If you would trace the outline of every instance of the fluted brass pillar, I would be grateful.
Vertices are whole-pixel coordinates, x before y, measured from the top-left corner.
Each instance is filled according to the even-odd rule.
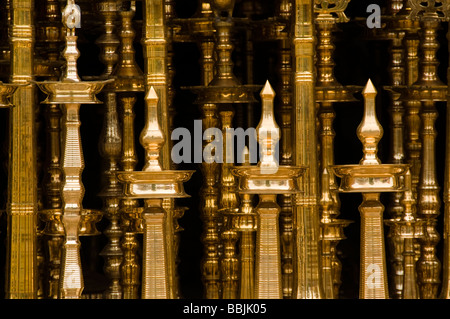
[[[10,44],[12,53],[11,58],[10,79],[12,83],[24,85],[19,88],[14,95],[13,100],[14,107],[10,113],[10,129],[8,187],[7,204],[8,233],[7,242],[7,256],[6,297],[12,299],[29,299],[36,298],[37,288],[36,232],[37,224],[37,190],[36,151],[35,112],[36,104],[34,84],[28,83],[33,80],[34,68],[34,23],[33,16],[34,0],[13,0],[11,4],[11,11]]]
[[[169,88],[169,75],[167,66],[169,34],[168,31],[165,10],[165,0],[150,0],[144,2],[143,6],[144,22],[141,42],[144,52],[144,71],[146,90],[153,86],[158,96],[158,119],[165,137],[170,135],[169,126],[170,109],[168,96]],[[169,238],[169,242],[173,242],[173,229],[174,201],[171,199],[164,199],[163,205],[167,212],[166,227],[166,233]],[[171,140],[168,139],[163,146],[161,156],[161,161],[164,169],[170,169],[172,165],[170,156],[171,152]],[[167,257],[169,260],[168,264],[170,273],[169,280],[171,284],[175,279],[175,271],[174,267],[175,263],[171,259],[175,257],[172,251],[174,245],[165,246],[168,251]],[[173,291],[174,285],[170,284],[170,294],[174,299],[178,292]]]
[[[276,195],[266,194],[259,194],[260,199],[259,204],[255,208],[258,215],[256,246],[256,266],[255,273],[256,277],[255,282],[255,297],[257,298],[282,299],[281,274],[281,264],[279,260],[280,256],[278,219],[280,210],[279,206],[276,202]]]
[[[293,139],[294,147],[294,164],[308,167],[309,169],[299,181],[300,193],[295,196],[294,211],[294,221],[296,229],[296,268],[297,276],[296,297],[302,299],[308,298],[315,299],[323,297],[320,275],[319,232],[318,181],[319,176],[318,168],[316,135],[315,96],[314,86],[315,82],[314,73],[314,58],[315,54],[314,43],[313,2],[309,0],[294,0],[293,10],[294,14],[292,27],[294,74],[294,102],[293,111],[294,135]]]

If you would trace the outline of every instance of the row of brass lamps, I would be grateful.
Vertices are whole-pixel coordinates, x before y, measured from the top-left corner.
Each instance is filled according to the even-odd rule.
[[[339,243],[346,239],[345,230],[354,220],[340,218],[340,193],[361,193],[360,215],[359,299],[430,299],[450,297],[450,143],[450,112],[447,111],[444,196],[443,266],[438,258],[440,201],[436,162],[436,103],[449,101],[449,87],[438,78],[438,28],[450,18],[450,1],[390,0],[383,13],[383,27],[366,32],[370,38],[390,41],[390,66],[389,101],[391,154],[387,164],[378,158],[378,146],[384,131],[377,118],[376,103],[377,90],[369,78],[365,86],[341,85],[334,76],[334,35],[338,24],[350,22],[344,12],[351,0],[274,0],[274,17],[252,20],[264,7],[263,1],[199,0],[196,13],[191,18],[177,18],[174,0],[103,0],[95,2],[95,11],[83,13],[87,3],[68,0],[64,5],[56,0],[43,0],[42,19],[34,19],[34,0],[3,0],[1,9],[4,18],[0,30],[7,37],[1,39],[0,73],[9,75],[10,83],[0,82],[0,107],[9,109],[9,153],[6,213],[7,221],[6,298],[42,298],[169,299],[181,298],[178,270],[183,213],[200,214],[203,256],[199,264],[205,299],[338,299],[340,295],[342,264],[339,258]],[[235,151],[227,132],[237,123],[250,128],[259,104],[261,113],[255,136],[260,150],[257,163],[251,162],[248,145],[242,150],[244,162],[204,159],[197,170],[181,170],[171,159],[171,133],[175,128],[177,89],[196,95],[194,102],[201,114],[203,132],[215,127],[222,129],[224,158]],[[102,209],[84,209],[83,156],[80,107],[103,108],[103,126],[99,139],[100,156],[106,168],[102,173]],[[356,134],[362,144],[363,159],[357,164],[335,165],[333,124],[339,102],[358,107],[357,92],[364,97],[364,113]],[[101,236],[108,240],[101,252],[108,286],[100,295],[87,295],[84,283],[80,236]],[[79,78],[77,30],[82,30],[86,19],[101,16],[102,35],[96,40],[104,68],[102,75]],[[201,84],[175,88],[175,44],[195,43],[200,53]],[[271,41],[277,44],[279,86],[274,89],[268,80],[264,85],[253,84],[255,45]],[[46,163],[38,163],[37,122],[37,88],[44,94],[45,129],[48,151]],[[184,188],[195,172],[202,180],[199,207],[180,207],[176,200],[194,195]],[[234,50],[243,50],[246,61],[245,80],[234,75]],[[135,104],[141,99],[145,104],[143,128],[135,126]],[[135,48],[136,27],[142,35],[143,67],[138,64]],[[135,144],[137,130],[144,155],[144,166],[138,171],[138,151]],[[199,151],[204,154],[213,136],[208,136]],[[106,228],[101,233],[96,226],[103,219],[108,219]],[[389,193],[386,212],[381,200],[381,193]],[[39,170],[44,170],[44,185],[38,187]],[[134,20],[137,11],[143,15],[142,25]],[[234,41],[235,32],[244,39],[240,42]],[[38,218],[45,226],[38,230]],[[236,6],[242,15],[235,18]]]

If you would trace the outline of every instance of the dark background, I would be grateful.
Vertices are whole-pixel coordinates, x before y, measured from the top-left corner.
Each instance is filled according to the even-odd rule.
[[[382,87],[390,84],[389,66],[390,62],[389,41],[372,38],[370,30],[365,26],[366,9],[369,4],[378,3],[385,10],[388,1],[352,0],[345,11],[351,22],[338,25],[341,31],[335,33],[335,75],[340,84],[364,86],[370,77],[378,92],[376,101],[378,118],[384,129],[384,136],[379,145],[379,156],[383,163],[389,163],[390,132],[389,95]],[[190,198],[177,201],[178,205],[190,207],[179,223],[185,229],[181,234],[179,271],[181,295],[185,298],[202,298],[204,293],[201,278],[201,260],[203,256],[201,237],[203,232],[199,209],[202,180],[199,164],[179,164],[178,169],[198,170],[186,185],[186,190]],[[176,93],[174,104],[176,110],[175,127],[192,127],[193,120],[201,118],[198,105],[194,104],[195,95],[180,87],[200,84],[199,50],[195,43],[175,43],[173,63],[176,71],[173,83]],[[86,190],[83,205],[87,208],[102,209],[102,200],[98,195],[102,186],[101,178],[102,162],[98,149],[98,142],[103,120],[103,105],[82,105],[81,110],[81,133],[86,166],[83,173],[83,182]],[[362,199],[360,194],[344,194],[340,196],[342,202],[340,218],[355,221],[344,230],[347,238],[339,244],[340,257],[343,265],[340,298],[358,298],[359,278],[359,217],[358,206]],[[358,102],[348,103],[335,103],[336,119],[334,123],[335,137],[335,164],[347,164],[358,163],[362,156],[361,144],[356,135],[356,129],[362,119],[363,107],[363,96],[357,94]],[[104,69],[99,59],[100,51],[95,42],[102,33],[101,21],[89,12],[95,12],[95,2],[79,1],[83,13],[82,28],[76,31],[79,38],[78,45],[81,55],[78,62],[80,76],[100,75]],[[81,237],[85,288],[84,293],[100,293],[105,290],[107,282],[102,269],[104,261],[98,254],[107,242],[106,236]],[[276,42],[255,42],[254,83],[262,85],[268,79],[276,91],[280,82],[278,70],[278,56]],[[439,185],[443,186],[444,178],[445,122],[446,110],[444,103],[437,103],[439,115],[436,125],[438,131],[437,142],[437,168]],[[143,94],[139,94],[135,110],[136,114],[135,125],[136,147],[140,161],[135,169],[140,170],[143,164],[143,151],[138,140],[140,132],[144,126],[144,109]],[[443,22],[439,34],[440,48],[438,52],[440,78],[445,83],[448,54],[446,37],[447,24]],[[0,110],[0,119],[5,142],[2,162],[4,169],[0,175],[5,196],[7,176],[6,170],[7,152],[8,110]],[[197,8],[197,0],[175,1],[176,15],[180,18],[192,17]],[[140,33],[142,13],[139,1],[135,21],[136,37],[135,42],[136,58],[140,66],[144,68]],[[244,76],[245,65],[239,62],[241,58],[239,49],[240,33],[235,35],[235,73],[240,79]],[[264,19],[274,14],[275,0],[260,1],[263,11],[256,19]],[[6,217],[2,214],[0,240],[5,243],[6,232]],[[42,130],[37,137],[42,150],[41,161],[46,149],[45,136]],[[259,122],[260,104],[255,104],[254,127]],[[6,247],[4,243],[0,253],[3,268],[5,263]],[[97,227],[103,231],[109,222],[104,217]],[[442,235],[443,225],[443,214],[439,218],[438,231]],[[437,251],[442,262],[442,238]],[[237,119],[242,113],[242,106],[236,105]],[[382,195],[383,204],[387,205],[387,195]],[[0,281],[0,293],[4,293],[4,284]],[[241,1],[237,1],[235,16],[239,13],[238,9]],[[280,102],[276,97],[275,112]],[[42,120],[43,104],[38,119]],[[45,97],[39,93],[39,102]],[[36,6],[43,0],[36,0]],[[4,0],[0,8],[4,10]]]

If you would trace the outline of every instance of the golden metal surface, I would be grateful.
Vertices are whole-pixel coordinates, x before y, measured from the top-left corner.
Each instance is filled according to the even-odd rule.
[[[378,14],[360,1],[290,0],[190,0],[102,1],[4,0],[0,2],[0,97],[4,166],[5,220],[4,288],[0,289],[6,298],[156,299],[160,298],[255,299],[315,299],[326,298],[423,299],[450,298],[450,165],[449,120],[442,117],[448,105],[450,68],[443,72],[448,41],[440,30],[450,20],[450,1],[390,0],[381,4],[380,26],[375,23]],[[177,128],[188,134],[177,142],[187,144],[181,163],[172,159]],[[369,73],[371,78],[362,92],[365,110],[358,109],[361,87]],[[209,152],[219,142],[223,161]],[[356,203],[353,196],[339,193],[362,193],[362,203]],[[362,142],[362,160],[353,164],[360,153],[356,137]],[[244,147],[244,163],[234,153]],[[355,127],[362,113],[356,136],[347,135]],[[238,129],[245,131],[242,144],[239,138]],[[80,107],[85,104],[103,104],[97,107]],[[217,137],[207,133],[217,129]],[[134,146],[139,139],[143,149]]]
[[[333,32],[337,29],[336,24],[349,21],[344,12],[349,1],[345,0],[337,2],[334,6],[329,6],[328,2],[320,1],[315,3],[315,24],[317,35],[317,44],[316,48],[319,60],[317,64],[316,91],[316,100],[321,103],[318,112],[319,124],[319,148],[322,185],[320,236],[322,249],[321,254],[322,279],[324,298],[337,298],[341,280],[341,266],[337,254],[337,245],[340,239],[344,239],[342,227],[348,224],[335,219],[340,213],[340,201],[337,195],[337,185],[334,174],[328,175],[328,167],[334,164],[334,133],[333,124],[336,114],[332,103],[339,102],[347,102],[356,101],[353,95],[358,88],[349,86],[345,87],[336,80],[334,73],[335,64],[333,60],[334,44]],[[330,195],[332,202],[327,202]]]
[[[345,220],[341,220],[334,218],[334,201],[330,191],[331,181],[328,169],[325,168],[322,174],[322,187],[320,204],[322,208],[321,215],[321,226],[320,230],[321,248],[321,261],[324,298],[327,299],[338,299],[341,280],[340,276],[341,264],[337,256],[337,245],[339,241],[346,238],[343,229],[353,221]]]
[[[140,141],[145,151],[145,163],[142,171],[122,171],[116,172],[118,180],[123,183],[123,192],[126,198],[144,199],[144,207],[142,215],[144,225],[143,236],[143,251],[141,299],[166,299],[171,298],[171,287],[173,283],[169,269],[174,267],[168,263],[175,263],[175,257],[168,255],[168,245],[173,245],[172,241],[168,240],[166,222],[167,212],[163,207],[163,198],[180,198],[189,196],[184,192],[183,183],[189,180],[194,171],[177,171],[163,170],[160,161],[160,155],[165,139],[158,120],[158,96],[152,85],[147,93],[145,98],[146,106],[146,121],[140,136]]]
[[[34,74],[33,46],[35,41],[34,33],[35,27],[33,16],[34,1],[28,0],[16,0],[9,2],[9,35],[10,52],[15,52],[10,58],[10,71],[9,76],[11,84],[19,84],[24,85],[17,89],[12,99],[13,107],[9,115],[10,131],[7,202],[8,235],[7,241],[6,286],[6,298],[12,299],[31,298],[37,298],[37,255],[36,240],[37,218],[36,157],[35,104],[35,86],[29,82],[33,80]]]
[[[380,200],[380,192],[404,191],[404,185],[399,179],[406,174],[409,165],[403,164],[382,164],[378,156],[378,144],[383,135],[383,129],[376,116],[375,99],[377,92],[369,78],[363,93],[365,102],[363,118],[357,129],[357,135],[363,146],[363,157],[358,165],[336,165],[331,167],[334,173],[341,178],[339,192],[361,192],[364,200],[359,207],[361,218],[361,227],[360,234],[361,238],[360,271],[360,288],[359,295],[361,299],[389,299],[384,235],[383,226],[383,215],[384,207]]]
[[[81,14],[76,8],[73,0],[69,0],[63,12],[63,22],[66,29],[66,45],[63,55],[66,61],[66,68],[61,81],[49,81],[36,83],[39,87],[49,97],[41,103],[48,104],[62,104],[63,110],[63,130],[62,171],[63,175],[62,190],[62,200],[63,204],[61,216],[65,237],[63,245],[59,298],[68,299],[80,299],[84,286],[81,264],[79,233],[96,234],[95,223],[99,221],[97,212],[90,210],[83,210],[82,203],[84,192],[84,187],[81,180],[84,166],[80,134],[79,110],[82,103],[87,104],[99,103],[95,96],[108,81],[96,82],[82,82],[78,75],[76,62],[79,56],[76,41],[74,21],[81,19]]]
[[[444,193],[443,197],[444,207],[444,228],[443,232],[444,246],[443,271],[442,289],[441,291],[440,298],[445,299],[450,299],[450,230],[450,145],[449,147],[450,139],[450,112],[448,112],[446,116],[446,133],[445,168]],[[447,70],[447,77],[450,77],[450,66]],[[450,34],[448,31],[447,35],[447,39],[450,39]],[[447,90],[449,90],[450,86],[447,86]],[[448,95],[447,102],[448,103],[449,96]],[[450,40],[449,43],[450,46]]]
[[[314,26],[313,17],[314,5],[312,1],[304,0],[294,0],[293,5],[293,19],[291,35],[293,43],[293,63],[294,81],[293,85],[294,93],[293,117],[294,129],[294,165],[309,167],[308,170],[298,183],[302,195],[295,195],[294,206],[294,219],[296,235],[296,271],[297,275],[296,298],[303,299],[318,299],[323,298],[323,292],[320,273],[319,220],[319,172],[317,151],[315,109],[315,83],[314,60],[315,51],[314,46]]]
[[[281,261],[278,218],[281,209],[276,200],[277,194],[294,194],[298,189],[296,179],[304,172],[304,168],[298,167],[280,166],[275,157],[275,148],[280,138],[279,128],[274,118],[273,102],[275,94],[268,80],[260,94],[262,99],[262,107],[261,118],[256,130],[258,143],[261,147],[261,155],[260,160],[256,166],[240,166],[233,169],[233,174],[239,178],[239,193],[244,194],[259,194],[259,202],[255,209],[257,216],[257,224],[255,270],[254,292],[253,297],[259,299],[279,299],[283,298],[281,271]],[[249,210],[242,206],[241,211]]]
[[[256,214],[252,206],[252,194],[242,193],[241,196],[241,204],[238,213],[235,213],[232,217],[233,228],[240,232],[240,262],[239,283],[240,293],[239,297],[242,299],[254,299],[255,275],[255,234],[257,226]],[[249,163],[247,155],[244,165]],[[247,153],[248,155],[248,149],[246,148]]]

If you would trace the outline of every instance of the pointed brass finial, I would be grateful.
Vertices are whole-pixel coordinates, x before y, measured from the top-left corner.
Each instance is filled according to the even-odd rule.
[[[280,129],[275,120],[274,113],[273,104],[275,93],[268,80],[266,83],[260,94],[262,101],[262,112],[260,121],[256,129],[258,141],[261,149],[261,159],[258,165],[261,167],[262,172],[269,174],[275,174],[278,170],[277,144],[280,139]]]
[[[146,104],[146,124],[140,136],[140,142],[146,152],[146,157],[145,155],[146,162],[143,168],[143,171],[160,171],[162,170],[159,159],[161,148],[165,141],[164,136],[158,121],[158,116],[157,107],[159,99],[156,92],[152,86],[149,90],[145,98]]]
[[[383,129],[376,117],[375,99],[377,92],[370,79],[369,79],[363,91],[363,94],[365,102],[363,119],[357,130],[357,135],[363,145],[363,151],[364,155],[362,160],[359,163],[363,165],[368,165],[379,164],[381,163],[377,155],[378,147],[378,143],[383,135]]]
[[[271,100],[273,100],[276,94],[275,93],[269,81],[267,79],[266,82],[261,92],[260,93],[261,98]]]

